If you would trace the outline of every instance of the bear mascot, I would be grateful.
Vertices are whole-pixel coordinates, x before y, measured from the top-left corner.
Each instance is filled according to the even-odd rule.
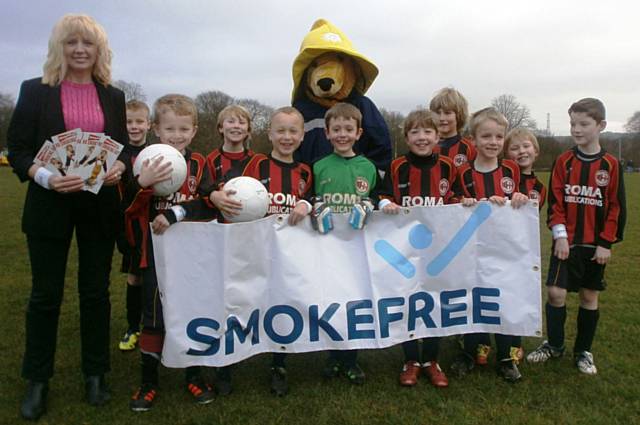
[[[303,41],[298,55],[293,64],[293,74],[294,86],[292,96],[293,106],[301,112],[305,121],[305,135],[302,143],[295,156],[298,161],[312,164],[334,150],[325,135],[324,115],[329,108],[339,102],[345,102],[355,105],[363,115],[362,123],[363,133],[354,147],[355,153],[363,155],[374,163],[379,170],[385,170],[391,161],[392,149],[389,130],[380,112],[374,103],[364,95],[378,74],[378,69],[370,60],[355,50],[351,42],[342,31],[324,19],[315,22]]]

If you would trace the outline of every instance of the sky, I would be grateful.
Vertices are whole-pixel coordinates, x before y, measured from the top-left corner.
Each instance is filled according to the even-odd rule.
[[[25,0],[4,2],[0,19],[0,91],[18,97],[20,81],[41,75],[51,29],[57,20],[66,13],[88,13],[105,27],[113,54],[113,79],[140,83],[150,103],[163,94],[175,92],[192,96],[215,89],[237,98],[252,98],[275,108],[289,104],[292,87],[291,67],[302,41],[316,19],[325,18],[342,30],[358,49],[378,66],[380,73],[367,95],[381,108],[405,114],[425,104],[441,88],[449,85],[461,91],[469,101],[471,111],[483,108],[500,94],[512,94],[529,108],[539,127],[545,129],[548,113],[553,134],[569,134],[567,110],[571,103],[583,97],[597,97],[605,103],[609,131],[621,131],[628,118],[640,107],[640,32],[637,21],[640,12],[640,2],[633,0],[577,0],[499,1],[370,0],[366,1],[249,0],[219,1],[174,0],[48,1]]]

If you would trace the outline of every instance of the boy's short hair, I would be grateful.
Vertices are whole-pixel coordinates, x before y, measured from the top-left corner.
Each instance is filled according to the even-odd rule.
[[[251,116],[247,109],[240,105],[233,104],[235,105],[229,105],[222,109],[218,114],[216,127],[221,135],[220,129],[224,120],[230,116],[237,116],[246,120],[248,125],[248,133],[251,134]]]
[[[342,102],[336,104],[328,110],[325,114],[325,127],[329,129],[330,120],[341,117],[345,119],[354,119],[357,123],[357,127],[361,129],[362,118],[362,114],[357,107],[351,104]]]
[[[572,104],[568,110],[569,115],[573,112],[579,112],[586,113],[590,117],[594,119],[598,123],[599,123],[606,119],[606,111],[603,102],[598,99],[594,98],[583,98]]]
[[[525,128],[519,127],[509,131],[505,139],[504,146],[504,152],[507,152],[512,142],[517,140],[520,141],[525,140],[529,140],[532,144],[536,152],[538,153],[540,152],[539,145],[538,141],[534,133]]]
[[[154,124],[158,124],[159,122],[160,115],[170,111],[179,116],[191,116],[193,125],[197,127],[198,121],[198,117],[197,108],[194,101],[187,96],[179,94],[168,94],[161,97],[155,101],[153,109],[153,120]]]
[[[506,118],[498,110],[493,107],[488,107],[475,112],[471,116],[469,126],[470,130],[470,134],[475,137],[476,130],[480,124],[488,120],[492,120],[496,122],[500,126],[504,127],[505,133],[508,128],[509,124]]]
[[[295,115],[300,121],[302,126],[304,127],[304,118],[302,114],[294,107],[290,106],[286,106],[277,109],[271,114],[270,119],[270,126],[273,121],[274,117],[279,114]]]
[[[458,91],[451,87],[445,87],[439,91],[430,101],[429,108],[431,111],[436,112],[441,109],[445,111],[453,111],[456,116],[456,124],[458,133],[461,133],[467,122],[468,114],[468,103],[464,96]]]
[[[150,118],[150,110],[146,103],[139,100],[133,99],[134,100],[129,100],[126,104],[126,110],[129,111],[133,111],[133,112],[142,110],[146,112],[148,121]]]
[[[405,119],[403,124],[403,128],[404,136],[406,137],[409,131],[415,128],[430,128],[438,132],[436,120],[432,111],[425,109],[420,109],[410,112],[409,114]]]

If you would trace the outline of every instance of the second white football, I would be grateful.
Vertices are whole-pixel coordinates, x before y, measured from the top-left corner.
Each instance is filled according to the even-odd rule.
[[[246,176],[240,176],[232,179],[225,183],[223,190],[233,189],[236,193],[230,196],[242,203],[242,208],[239,214],[234,216],[230,216],[225,215],[226,219],[231,222],[243,222],[255,220],[262,218],[266,215],[270,203],[268,191],[261,182],[254,178]]]

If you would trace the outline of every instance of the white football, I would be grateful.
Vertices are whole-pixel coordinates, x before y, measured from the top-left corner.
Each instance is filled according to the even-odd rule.
[[[234,216],[229,216],[225,215],[226,219],[231,222],[243,222],[255,220],[262,218],[266,215],[270,202],[267,189],[261,182],[254,178],[246,176],[240,176],[232,179],[225,183],[223,190],[233,189],[236,193],[230,196],[242,203],[242,208],[239,214]]]
[[[170,179],[159,182],[153,185],[154,195],[159,196],[166,196],[175,192],[180,189],[186,179],[187,171],[187,167],[186,162],[182,154],[172,146],[164,144],[153,144],[143,149],[137,156],[133,166],[133,172],[134,176],[139,176],[144,161],[148,159],[152,161],[159,156],[163,156],[163,163],[167,162],[171,162],[172,171]]]

